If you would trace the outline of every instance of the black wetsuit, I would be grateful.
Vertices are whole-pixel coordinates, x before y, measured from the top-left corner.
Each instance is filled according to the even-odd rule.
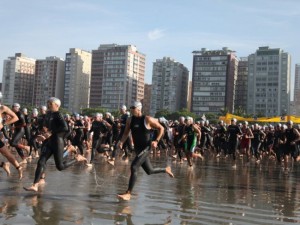
[[[233,160],[237,159],[235,154],[238,146],[238,135],[241,135],[242,133],[242,132],[239,126],[235,125],[229,125],[227,129],[228,137],[228,154],[232,154],[233,156]]]
[[[292,154],[290,155],[294,158],[296,158],[298,156],[297,147],[296,149],[296,144],[291,145],[293,144],[290,143],[293,142],[297,139],[296,130],[295,128],[285,129],[286,141],[286,143],[284,153],[286,155]]]
[[[15,112],[19,120],[14,123],[13,122],[14,130],[14,131],[12,139],[10,143],[11,146],[16,148],[17,151],[20,157],[23,159],[25,158],[24,152],[23,152],[22,148],[19,147],[19,143],[23,136],[24,136],[25,132],[24,128],[25,124],[25,119],[23,114],[19,111],[17,112]]]
[[[120,121],[121,126],[119,136],[116,142],[117,145],[117,141],[121,140],[122,137],[125,130],[126,124],[126,122],[128,118],[128,114],[126,113],[121,116]],[[128,148],[131,152],[133,148],[130,142],[130,138],[128,137],[124,143],[123,144],[122,150],[123,148],[125,155],[125,157],[128,157]],[[112,158],[115,158],[116,154],[116,149],[117,151],[116,145],[112,153]]]
[[[108,131],[108,129],[105,124],[101,121],[98,121],[96,120],[92,122],[91,128],[89,132],[93,132],[92,145],[91,159],[90,163],[92,163],[94,160],[96,150],[100,147],[100,145],[102,142],[102,137],[100,137]]]
[[[138,117],[132,116],[131,119],[130,127],[135,148],[136,156],[132,162],[131,167],[131,173],[128,187],[128,191],[131,192],[135,184],[137,177],[138,170],[141,165],[145,172],[149,175],[157,173],[165,173],[165,168],[153,168],[149,158],[149,156],[151,148],[151,130],[146,128],[145,125],[145,116]]]
[[[30,138],[29,144],[30,148],[30,154],[28,155],[31,155],[32,151],[33,148],[35,152],[38,150],[38,145],[36,141],[37,140],[35,140],[39,133],[38,118],[39,117],[32,117],[31,120]]]
[[[24,115],[25,125],[24,129],[25,133],[25,137],[28,143],[30,142],[30,125],[29,116],[26,114],[22,114]]]
[[[185,140],[181,140],[183,136],[184,135],[185,125],[186,124],[179,124],[173,129],[175,129],[175,133],[176,135],[174,137],[174,145],[177,152],[180,160],[183,158],[184,141]],[[180,139],[181,141],[179,142]]]
[[[59,112],[52,112],[51,115],[49,123],[49,130],[51,131],[52,135],[47,139],[46,139],[41,151],[41,155],[36,167],[34,183],[38,183],[40,179],[42,174],[45,170],[47,160],[48,160],[53,154],[56,167],[59,171],[63,170],[72,165],[77,161],[74,158],[73,160],[68,162],[64,161],[63,160],[64,142],[64,138],[65,134],[68,130],[68,127],[65,120],[64,121],[63,115]]]
[[[258,160],[260,157],[260,148],[262,140],[262,135],[263,135],[262,131],[258,129],[255,129],[251,132],[253,133],[253,137],[251,143],[251,147],[253,152],[252,152],[256,158]]]
[[[78,128],[74,128],[75,134],[74,138],[73,139],[72,145],[75,146],[77,146],[81,155],[83,155],[83,139],[84,135],[83,130],[84,126],[81,120],[79,119],[80,120],[76,120],[74,124],[75,125],[73,126]]]

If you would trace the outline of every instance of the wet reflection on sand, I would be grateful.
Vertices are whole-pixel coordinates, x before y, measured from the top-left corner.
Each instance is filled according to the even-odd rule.
[[[115,195],[126,190],[130,171],[130,163],[119,162],[114,168],[105,162],[103,158],[98,159],[97,164],[92,168],[88,168],[83,165],[76,165],[62,172],[57,171],[52,160],[48,162],[46,183],[37,194],[23,191],[23,186],[32,183],[36,163],[34,160],[25,167],[24,178],[21,182],[16,179],[16,173],[9,177],[2,173],[0,179],[0,224],[7,224],[95,224],[290,224],[300,223],[299,199],[300,177],[300,165],[294,165],[289,175],[284,174],[280,167],[274,162],[264,162],[259,165],[251,164],[249,168],[240,161],[236,170],[233,170],[225,159],[217,160],[213,158],[203,161],[196,161],[195,166],[191,169],[185,163],[181,164],[165,156],[152,157],[153,166],[160,166],[171,165],[175,178],[171,179],[167,174],[147,175],[141,168],[131,201],[127,202],[118,200]]]

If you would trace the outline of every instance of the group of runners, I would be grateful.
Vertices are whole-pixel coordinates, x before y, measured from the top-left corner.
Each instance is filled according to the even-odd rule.
[[[96,113],[93,117],[83,116],[78,114],[72,115],[62,115],[59,110],[61,103],[58,98],[53,97],[48,99],[47,106],[42,106],[38,109],[33,109],[30,116],[26,108],[21,108],[19,103],[14,103],[11,108],[1,104],[0,109],[0,127],[2,134],[0,145],[0,152],[7,160],[0,163],[1,167],[10,175],[10,163],[14,166],[18,172],[20,180],[23,176],[23,170],[22,165],[27,163],[29,158],[38,158],[33,184],[23,188],[28,191],[37,192],[41,184],[45,183],[47,161],[53,154],[56,167],[59,171],[66,169],[77,162],[82,162],[91,168],[96,160],[96,155],[101,154],[106,157],[106,162],[114,166],[119,155],[122,155],[122,160],[131,161],[131,172],[127,190],[123,193],[118,195],[119,199],[130,200],[132,191],[137,178],[137,170],[142,167],[147,174],[165,173],[174,178],[170,165],[163,168],[153,168],[150,161],[149,155],[154,152],[158,153],[164,151],[177,162],[182,163],[186,161],[188,166],[192,167],[197,157],[201,160],[211,157],[218,158],[222,157],[231,162],[232,168],[236,168],[236,161],[240,158],[245,159],[245,166],[249,166],[253,158],[256,164],[260,164],[264,160],[272,160],[283,166],[285,172],[289,172],[289,161],[299,161],[299,147],[300,139],[299,128],[294,126],[293,122],[289,121],[285,124],[267,125],[263,126],[256,124],[250,125],[245,121],[237,125],[237,120],[233,118],[228,126],[222,120],[217,124],[210,124],[208,120],[194,121],[193,117],[181,117],[174,121],[169,121],[162,117],[157,119],[150,116],[142,115],[142,104],[137,101],[132,104],[129,109],[124,105],[120,107],[120,118],[115,118],[109,113]],[[20,163],[12,152],[14,148],[20,159]]]

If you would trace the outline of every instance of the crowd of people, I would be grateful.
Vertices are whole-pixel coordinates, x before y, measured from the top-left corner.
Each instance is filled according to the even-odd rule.
[[[268,125],[250,124],[246,121],[238,124],[236,118],[232,119],[230,124],[226,124],[222,121],[211,125],[207,119],[196,121],[191,117],[179,117],[177,121],[168,120],[163,117],[155,118],[142,114],[142,104],[138,101],[133,103],[128,110],[125,105],[120,107],[120,117],[114,118],[110,112],[103,113],[97,113],[91,117],[77,114],[71,115],[62,115],[59,110],[61,103],[58,98],[53,97],[48,99],[47,106],[42,106],[38,109],[33,109],[30,114],[26,108],[21,108],[20,104],[14,103],[11,108],[1,104],[0,109],[0,127],[1,131],[0,152],[7,160],[3,161],[0,165],[6,172],[9,177],[11,163],[18,172],[20,180],[23,176],[23,170],[22,165],[27,163],[29,158],[38,158],[33,184],[23,188],[28,191],[37,192],[41,184],[45,183],[46,173],[46,163],[53,154],[56,167],[60,172],[78,162],[83,162],[87,167],[92,167],[96,160],[96,155],[100,154],[106,157],[106,162],[114,166],[117,159],[131,162],[131,173],[127,190],[123,193],[118,195],[119,199],[130,200],[132,190],[136,181],[138,168],[142,167],[147,174],[165,173],[174,178],[170,165],[163,168],[153,168],[149,157],[151,153],[165,152],[177,162],[182,163],[186,162],[189,167],[193,167],[196,159],[203,160],[209,157],[228,159],[233,169],[237,167],[236,161],[241,158],[245,159],[245,166],[250,166],[252,161],[259,165],[264,160],[272,160],[278,163],[288,174],[290,162],[296,162],[300,160],[299,153],[300,135],[298,126],[294,126],[293,122],[289,121],[285,124]],[[14,155],[14,151],[18,156]]]

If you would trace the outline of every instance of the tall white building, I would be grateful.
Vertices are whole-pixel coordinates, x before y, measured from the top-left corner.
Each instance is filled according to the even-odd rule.
[[[141,101],[144,97],[144,88],[145,66],[145,55],[139,52],[135,46],[131,45],[103,44],[96,50],[92,50],[92,67],[91,82],[90,103],[90,107],[102,107],[108,110],[117,110],[120,105],[124,104],[128,106],[137,100]]]
[[[152,84],[151,99],[150,115],[154,116],[159,110],[166,109],[171,112],[174,112],[187,107],[187,103],[189,71],[184,65],[168,57],[164,57],[163,59],[157,59],[153,64]]]
[[[91,67],[91,63],[92,55],[90,52],[86,51],[76,48],[71,48],[68,54],[66,54],[65,65],[64,88],[64,96],[63,107],[67,109],[71,112],[81,113],[81,109],[89,107],[89,93],[90,87]]]
[[[10,57],[6,60],[4,60],[3,72],[2,85],[3,103],[10,105],[17,102],[23,106],[28,105],[32,105],[33,101],[33,96],[35,69],[35,59],[26,57],[23,53],[16,53],[14,57]]]
[[[34,83],[33,105],[38,106],[45,105],[49,97],[56,97],[63,101],[64,97],[64,78],[65,64],[63,59],[53,56],[51,57],[46,57],[46,59],[36,60],[35,78]]]
[[[256,115],[273,116],[278,116],[288,114],[290,113],[289,109],[290,105],[290,79],[291,59],[290,55],[279,48],[260,47],[254,54],[249,55],[248,60],[248,72],[247,109],[247,113]]]

